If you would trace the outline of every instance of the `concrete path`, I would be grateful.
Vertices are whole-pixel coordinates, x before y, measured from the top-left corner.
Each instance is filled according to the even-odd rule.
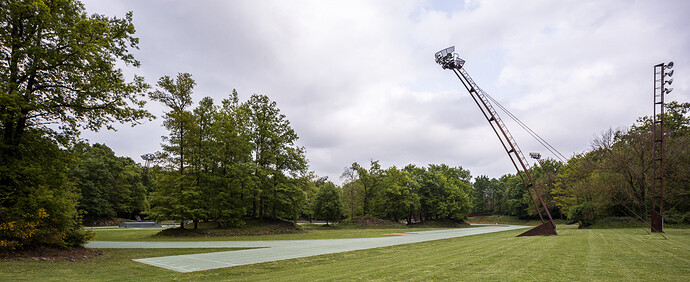
[[[225,241],[149,242],[128,242],[94,241],[88,243],[85,247],[94,248],[259,248],[255,249],[159,257],[154,258],[134,259],[135,261],[180,272],[189,272],[251,264],[319,255],[390,246],[489,233],[526,228],[531,226],[507,225],[490,226],[428,231],[421,231],[406,235],[369,238],[337,239],[305,240],[248,241]]]

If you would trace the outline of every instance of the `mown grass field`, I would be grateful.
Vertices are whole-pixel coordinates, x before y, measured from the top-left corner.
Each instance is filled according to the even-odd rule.
[[[476,223],[485,224],[492,224],[496,223],[501,224],[530,225],[538,225],[542,222],[538,219],[521,220],[516,217],[512,216],[500,215],[491,215],[489,216],[477,216],[468,218],[466,221],[472,224],[478,224]],[[554,221],[557,225],[566,224],[568,221],[560,219],[554,219]]]
[[[102,241],[205,241],[244,241],[267,240],[293,240],[326,239],[360,238],[389,236],[384,234],[393,233],[424,231],[441,229],[443,228],[397,228],[375,229],[315,229],[311,228],[303,233],[264,235],[241,236],[221,237],[189,237],[157,236],[156,234],[161,231],[161,228],[148,228],[146,229],[136,229],[130,230],[118,229],[108,230],[110,229],[99,230],[95,232],[96,236],[93,240]]]
[[[568,226],[558,226],[559,236],[545,237],[515,237],[521,230],[357,251],[190,273],[179,273],[131,261],[131,259],[189,253],[219,251],[221,249],[166,249],[106,250],[104,255],[84,261],[70,262],[17,261],[0,263],[0,280],[31,280],[35,281],[52,280],[176,280],[180,279],[205,280],[380,280],[528,280],[616,280],[690,281],[690,229],[668,229],[665,234],[668,241],[657,234],[649,234],[640,229],[578,229]]]

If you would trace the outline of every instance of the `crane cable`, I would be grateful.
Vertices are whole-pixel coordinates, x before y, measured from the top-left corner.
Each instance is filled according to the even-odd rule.
[[[503,106],[499,102],[482,90],[483,94],[496,105],[502,110],[524,129],[534,138],[555,156],[564,162],[567,162],[565,156],[562,154],[545,140],[520,120]],[[634,215],[640,220],[651,227],[651,228],[656,230],[653,226],[641,217],[616,197],[615,197],[610,190],[610,196]],[[629,214],[617,205],[616,206],[619,210],[627,215]],[[665,239],[668,240],[668,238],[662,234],[658,233]]]
[[[482,90],[483,94],[496,105],[505,113],[515,121],[521,127],[536,140],[549,151],[557,158],[564,163],[567,162],[567,158],[549,143],[530,128],[496,100],[487,93]]]

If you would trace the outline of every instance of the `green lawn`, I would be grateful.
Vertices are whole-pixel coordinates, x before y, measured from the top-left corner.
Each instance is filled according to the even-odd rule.
[[[529,225],[538,225],[542,223],[539,219],[535,219],[523,220],[518,218],[514,216],[500,215],[491,215],[489,216],[483,216],[469,217],[466,221],[471,224],[492,224],[496,223],[501,224]],[[565,224],[569,222],[565,220],[559,219],[554,219],[554,222],[558,225]]]
[[[163,236],[155,236],[162,228],[150,229],[104,229],[95,231],[96,236],[93,240],[102,241],[243,241],[266,240],[296,240],[319,239],[367,238],[368,237],[373,237],[390,236],[384,234],[391,233],[410,232],[436,230],[445,228],[402,228],[368,229],[306,229],[304,233],[265,235],[239,236],[223,237],[185,237]]]
[[[578,229],[568,226],[558,226],[559,236],[543,237],[513,237],[525,230],[519,230],[350,252],[182,274],[134,262],[129,259],[197,252],[201,250],[105,250],[105,255],[97,258],[79,262],[39,262],[29,261],[0,263],[0,280],[167,280],[190,279],[229,280],[288,280],[292,281],[311,280],[537,280],[617,280],[690,281],[690,229],[666,229],[667,241],[657,234],[649,234],[640,229]]]

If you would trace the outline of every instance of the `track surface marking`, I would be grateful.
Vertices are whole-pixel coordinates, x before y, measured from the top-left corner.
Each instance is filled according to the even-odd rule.
[[[160,242],[133,242],[93,241],[88,243],[85,247],[94,248],[258,248],[254,249],[183,255],[136,259],[135,261],[180,272],[190,272],[259,263],[327,254],[422,242],[443,239],[490,233],[526,228],[531,226],[509,225],[479,227],[425,231],[417,232],[403,236],[396,236],[369,238],[300,240],[250,241],[212,241]]]

